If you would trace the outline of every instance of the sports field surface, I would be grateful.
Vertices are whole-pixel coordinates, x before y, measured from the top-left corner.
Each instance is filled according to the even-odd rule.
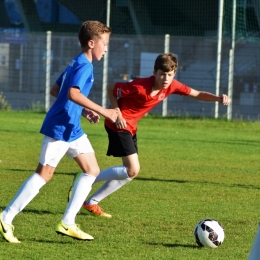
[[[260,122],[231,121],[210,119],[161,118],[148,116],[139,122],[138,141],[141,170],[137,178],[124,187],[101,202],[100,206],[113,216],[111,220],[79,214],[76,219],[83,230],[96,238],[91,242],[74,240],[68,237],[58,236],[55,232],[55,226],[60,220],[67,204],[67,193],[74,175],[79,169],[75,162],[64,157],[58,166],[52,180],[42,188],[37,197],[14,219],[15,234],[22,244],[10,244],[0,237],[0,259],[78,259],[135,260],[150,259],[159,260],[163,259],[190,260],[242,260],[247,259],[260,221]],[[13,197],[24,180],[35,171],[38,161],[42,137],[39,131],[45,114],[27,111],[0,111],[0,210],[2,211]],[[205,218],[215,218],[224,226],[226,236],[223,244],[218,249],[200,248],[196,245],[193,235],[194,228],[198,222]],[[122,160],[106,156],[107,136],[103,126],[103,119],[98,125],[92,125],[83,119],[82,125],[94,148],[101,169],[120,164]],[[97,189],[98,185],[93,186],[93,191]]]

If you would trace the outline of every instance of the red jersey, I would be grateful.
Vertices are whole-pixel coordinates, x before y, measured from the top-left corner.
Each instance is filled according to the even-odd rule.
[[[114,89],[114,96],[118,98],[118,105],[125,120],[126,120],[127,126],[125,129],[118,129],[114,123],[107,119],[105,121],[105,125],[111,129],[118,132],[126,130],[130,132],[133,135],[135,135],[137,131],[137,122],[147,113],[154,107],[159,103],[163,101],[165,98],[171,94],[189,95],[191,91],[191,88],[185,85],[174,79],[168,88],[162,88],[155,96],[151,96],[152,91],[152,87],[154,84],[155,78],[156,77],[152,76],[148,78],[137,78],[130,82],[116,82]]]

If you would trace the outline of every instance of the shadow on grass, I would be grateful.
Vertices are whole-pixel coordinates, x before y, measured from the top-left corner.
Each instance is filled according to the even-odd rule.
[[[146,181],[154,181],[163,182],[167,182],[182,183],[189,183],[192,181],[180,180],[170,179],[166,179],[152,178],[154,177],[150,178],[136,177],[135,180]]]
[[[210,182],[202,181],[204,182],[194,181],[180,180],[172,179],[168,179],[150,178],[136,177],[135,180],[140,181],[152,181],[165,182],[184,183],[191,183],[206,184],[219,185],[227,187],[235,187],[247,189],[251,189],[260,190],[260,187],[252,185],[237,184],[233,184],[229,185],[224,183],[218,183]],[[74,176],[76,172],[71,173],[67,173],[56,171],[58,172],[54,172],[54,175],[61,175]],[[14,172],[18,171],[23,172],[29,172],[28,170],[18,169],[13,169],[7,168],[4,170],[14,171]],[[31,172],[33,172],[32,170]]]
[[[22,243],[29,242],[41,243],[50,244],[67,244],[71,245],[71,241],[67,240],[69,241],[62,241],[52,240],[48,240],[38,239],[40,240],[34,239],[25,239],[27,240],[22,240]],[[2,242],[7,244],[8,242],[6,240],[2,239],[0,239],[0,243]],[[86,243],[86,241],[81,241],[84,242]],[[78,239],[77,241],[79,241]]]
[[[26,172],[30,173],[36,171],[34,170],[20,169],[6,168],[3,169],[5,170],[17,172]]]
[[[146,243],[144,244],[155,246],[173,247],[177,247],[190,248],[194,248],[199,249],[201,248],[195,245],[187,244],[168,243]]]
[[[148,178],[138,177],[134,179],[138,181],[151,181],[166,182],[183,183],[193,183],[204,184],[219,185],[227,187],[235,187],[247,189],[253,189],[260,190],[260,187],[252,185],[236,184],[230,184],[230,185],[223,183],[218,183],[210,182],[202,181],[204,182],[194,181],[180,180],[170,179],[166,179],[152,178]]]
[[[70,241],[74,239],[64,236],[64,241],[51,240],[37,239],[30,239],[28,240],[34,242],[39,243],[54,244],[70,244],[71,246],[72,242]],[[86,244],[86,241],[75,240],[78,241],[79,241],[83,243],[85,242]],[[68,239],[68,241],[65,241],[65,239]]]
[[[38,210],[28,209],[24,209],[23,211],[22,209],[22,214],[31,214],[31,213],[39,215],[47,214],[48,215],[55,215],[59,214],[61,215],[65,212],[64,211],[60,212],[54,212],[43,210]],[[0,205],[0,212],[4,210],[6,207],[7,206]]]
[[[194,140],[192,139],[179,139],[181,138],[176,139],[172,139],[170,140],[167,138],[159,137],[161,138],[151,137],[142,137],[138,139],[142,140],[140,139],[147,140],[156,140],[162,142],[162,140],[164,140],[168,143],[178,143],[182,142],[189,143],[201,143],[205,144],[205,143],[221,145],[219,144],[225,144],[234,146],[235,145],[239,145],[256,146],[258,147],[260,143],[260,141],[256,140],[241,140],[243,139],[237,140],[238,139],[233,140],[229,139],[231,140],[222,141],[224,140],[218,141],[208,141],[204,139],[199,140],[199,139]]]
[[[13,172],[11,171],[16,172],[26,172],[30,173],[30,174],[35,172],[35,169],[33,170],[20,169],[8,168],[3,169],[6,170]],[[54,175],[63,175],[74,176],[76,172],[71,173],[67,173],[56,171],[55,170]]]

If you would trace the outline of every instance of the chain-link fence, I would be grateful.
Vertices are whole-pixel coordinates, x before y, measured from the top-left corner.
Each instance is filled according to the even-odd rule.
[[[111,1],[111,26],[113,31],[109,45],[107,73],[108,83],[152,75],[154,59],[159,53],[163,53],[165,48],[165,34],[170,33],[169,51],[178,54],[179,66],[176,79],[196,89],[216,93],[216,66],[218,41],[217,36],[217,22],[218,10],[211,11],[210,15],[215,15],[215,19],[211,19],[208,14],[200,20],[197,16],[184,19],[185,14],[190,14],[192,5],[190,6],[179,3],[175,6],[169,1],[159,4],[147,5],[145,1]],[[0,91],[13,109],[29,109],[40,106],[44,107],[45,101],[46,75],[46,32],[30,32],[20,26],[20,28],[5,28],[0,35]],[[260,49],[258,17],[255,13],[254,18],[246,13],[254,12],[259,1],[252,1],[237,0],[237,21],[235,45],[232,108],[232,118],[239,119],[259,120],[260,114]],[[76,25],[77,30],[72,33],[58,33],[54,26],[51,36],[50,65],[50,82],[53,83],[74,56],[80,52],[80,48],[77,38],[77,31],[80,25]],[[167,114],[178,116],[207,116],[214,117],[215,109],[214,103],[199,102],[190,98],[175,95],[171,95],[167,100]],[[221,51],[220,93],[228,93],[229,67],[232,25],[232,1],[226,1],[224,5],[222,50]],[[93,63],[95,80],[89,98],[102,105],[102,82],[104,70],[102,61]],[[103,21],[106,16],[106,1],[102,1],[103,5],[89,4],[88,14],[92,11],[92,15],[85,15],[89,18]],[[209,9],[207,2],[201,0],[199,12],[203,15],[204,11]],[[227,112],[226,107],[219,105],[219,117],[225,117]],[[153,109],[152,113],[162,114],[162,104]],[[174,12],[177,16],[169,22],[166,18]],[[74,9],[81,10],[76,0]],[[214,1],[214,7],[218,9],[218,1]],[[60,1],[65,3],[69,5],[70,1]],[[159,15],[160,24],[156,24]],[[155,10],[159,11],[156,17]]]
[[[46,58],[46,34],[26,34],[26,44],[0,44],[0,49],[8,58],[0,67],[0,90],[14,109],[28,109],[38,104],[44,106],[45,98]],[[164,53],[164,36],[147,36],[141,38],[137,36],[112,36],[109,44],[108,82],[130,80],[136,77],[143,77],[152,75],[154,59],[160,53]],[[215,93],[216,69],[216,52],[217,40],[213,38],[175,37],[170,37],[170,51],[178,54],[179,66],[176,79],[196,89],[203,90]],[[233,107],[233,118],[257,119],[260,114],[260,89],[259,80],[260,50],[259,43],[243,41],[239,41],[236,47],[234,68],[235,74],[234,78]],[[70,35],[52,34],[51,47],[51,83],[53,83],[70,61],[80,50],[76,35]],[[214,116],[214,104],[201,102],[185,97],[172,95],[168,99],[168,115],[204,116]],[[97,103],[102,104],[102,84],[103,62],[94,62],[94,73],[95,79],[93,88],[90,94],[90,98]],[[229,40],[223,40],[223,57],[221,65],[221,76],[220,93],[227,93],[229,57]],[[220,115],[224,117],[227,108],[220,106]],[[161,114],[161,106],[154,108],[153,113]]]

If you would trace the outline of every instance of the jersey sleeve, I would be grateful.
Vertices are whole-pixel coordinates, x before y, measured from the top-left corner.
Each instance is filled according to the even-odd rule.
[[[176,80],[174,80],[173,83],[173,90],[171,94],[185,95],[189,95],[191,91],[191,87],[188,86]]]
[[[71,78],[70,86],[75,86],[79,87],[80,91],[84,87],[86,82],[91,75],[92,73],[92,68],[88,64],[84,64],[84,65],[79,66],[76,68],[75,69],[72,77]]]
[[[131,82],[117,82],[114,87],[114,88],[113,92],[114,96],[119,98],[121,97],[125,98],[135,96],[138,91],[136,86]]]

